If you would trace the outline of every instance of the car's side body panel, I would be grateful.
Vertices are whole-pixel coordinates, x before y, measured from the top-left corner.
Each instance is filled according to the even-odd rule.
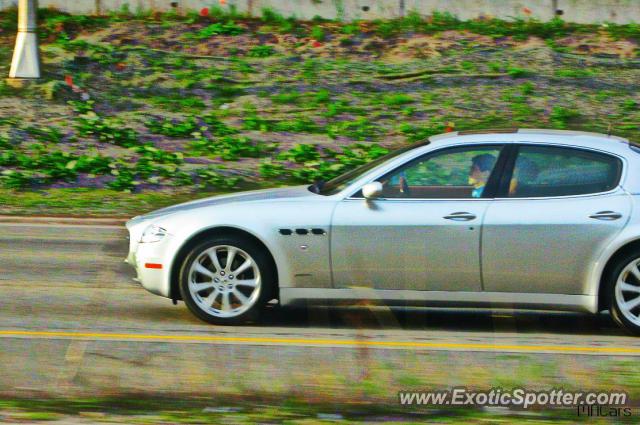
[[[599,289],[603,273],[608,262],[619,250],[628,245],[635,242],[640,242],[640,208],[640,195],[629,195],[631,206],[630,217],[625,226],[621,231],[600,253],[598,257],[591,262],[588,275],[584,283],[585,286],[584,293],[589,294],[598,295]]]
[[[631,210],[630,196],[620,189],[613,193],[605,195],[566,197],[543,199],[497,199],[491,203],[485,217],[482,232],[482,269],[484,290],[491,292],[548,293],[580,295],[588,294],[586,284],[589,272],[588,265],[593,263],[622,230],[629,218]],[[616,220],[600,220],[589,217],[606,210],[618,212],[622,217]]]
[[[387,199],[367,201],[360,199],[350,199],[339,202],[333,215],[331,246],[334,283],[335,288],[362,287],[403,290],[481,291],[480,272],[480,227],[484,213],[492,200],[485,199],[447,200],[419,200]],[[459,212],[471,213],[475,218],[469,221],[458,221],[445,218]]]

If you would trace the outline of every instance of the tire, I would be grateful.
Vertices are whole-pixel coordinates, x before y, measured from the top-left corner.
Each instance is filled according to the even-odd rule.
[[[640,336],[640,267],[640,253],[636,252],[627,255],[620,259],[612,269],[607,279],[607,294],[609,302],[609,310],[611,315],[615,322],[629,333],[633,335]],[[638,305],[633,306],[637,301]]]
[[[217,236],[194,245],[186,257],[180,269],[180,291],[185,304],[195,316],[208,323],[220,325],[235,325],[257,320],[266,303],[272,298],[275,286],[275,275],[271,260],[263,248],[247,238],[236,236]],[[232,264],[227,264],[230,255]]]

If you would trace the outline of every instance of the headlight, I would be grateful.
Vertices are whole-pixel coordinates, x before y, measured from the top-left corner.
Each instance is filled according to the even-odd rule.
[[[165,237],[167,233],[165,229],[157,225],[151,224],[144,231],[140,239],[140,243],[150,243],[157,242],[161,240]]]

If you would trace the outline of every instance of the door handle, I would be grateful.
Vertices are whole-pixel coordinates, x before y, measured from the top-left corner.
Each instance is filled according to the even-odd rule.
[[[589,218],[600,220],[609,221],[611,221],[619,219],[622,217],[622,214],[612,211],[601,211],[589,216]]]
[[[450,214],[443,217],[444,219],[456,221],[470,221],[476,219],[476,215],[473,214],[468,212],[455,212]]]

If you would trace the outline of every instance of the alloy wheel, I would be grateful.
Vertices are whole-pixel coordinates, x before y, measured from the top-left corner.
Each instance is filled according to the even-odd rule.
[[[640,257],[629,263],[620,273],[616,282],[615,291],[615,299],[620,312],[624,317],[636,326],[640,326]]]
[[[236,247],[228,245],[217,245],[203,251],[191,265],[188,276],[188,289],[193,299],[199,308],[210,315],[222,318],[231,318],[241,315],[252,307],[259,298],[261,289],[261,275],[256,261],[245,251]]]

